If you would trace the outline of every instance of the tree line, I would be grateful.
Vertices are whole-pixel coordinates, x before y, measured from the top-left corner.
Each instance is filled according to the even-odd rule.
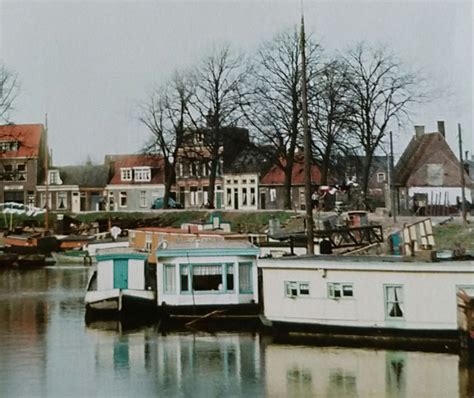
[[[190,69],[177,71],[163,84],[154,90],[141,109],[140,119],[153,135],[147,149],[164,157],[166,177],[164,204],[168,203],[171,187],[175,180],[176,161],[186,144],[187,135],[206,126],[201,150],[205,149],[210,178],[208,196],[210,205],[214,205],[214,188],[218,167],[223,129],[230,126],[247,127],[251,136],[251,145],[270,161],[281,169],[285,176],[285,208],[291,208],[291,188],[292,168],[303,148],[301,86],[301,54],[300,39],[297,31],[288,30],[261,44],[257,51],[250,55],[241,53],[227,45],[216,47]],[[363,175],[360,185],[366,201],[372,160],[383,143],[392,121],[400,122],[408,113],[410,104],[421,100],[423,96],[419,90],[420,77],[404,68],[399,58],[386,47],[375,47],[365,43],[359,43],[343,53],[329,54],[311,37],[306,42],[307,83],[309,124],[312,141],[313,163],[318,165],[321,171],[321,185],[329,184],[330,176],[337,174],[339,161],[348,156],[361,155]]]

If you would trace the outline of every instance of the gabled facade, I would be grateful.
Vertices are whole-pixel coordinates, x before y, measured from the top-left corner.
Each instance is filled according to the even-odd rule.
[[[461,197],[461,170],[459,161],[445,139],[445,133],[444,122],[438,122],[438,132],[424,133],[424,126],[415,126],[415,133],[396,165],[395,176],[399,194],[399,204],[401,209],[408,209],[415,210],[414,207],[439,206],[453,206],[457,204],[457,200]],[[473,184],[467,172],[464,172],[466,198],[471,197],[471,189]],[[412,203],[415,196],[422,199],[416,199],[417,203]]]
[[[259,203],[260,209],[284,209],[284,197],[285,193],[284,184],[284,171],[275,164],[260,180],[259,191]],[[304,167],[303,159],[300,159],[294,163],[292,171],[291,200],[291,208],[295,210],[305,210],[305,190]],[[315,165],[311,165],[311,182],[313,186],[320,184],[320,169]]]
[[[182,204],[186,208],[202,208],[207,206],[208,202],[208,192],[212,158],[209,147],[207,143],[208,137],[212,130],[207,127],[188,132],[185,143],[179,150],[176,165],[176,197],[178,202]],[[248,145],[249,141],[248,134],[248,130],[236,127],[225,127],[220,130],[221,139],[217,150],[219,159],[217,169],[214,191],[214,207],[219,209],[224,207],[223,186],[223,175],[224,171]]]
[[[104,165],[90,165],[53,167],[48,170],[48,208],[53,211],[70,212],[76,213],[87,211],[100,211],[105,210],[106,198],[105,188],[108,182],[109,176],[109,168]],[[37,187],[39,206],[44,208],[46,201],[46,186],[43,184]]]
[[[14,202],[34,206],[36,205],[35,194],[37,185],[40,181],[44,181],[44,160],[47,149],[46,138],[46,132],[42,124],[28,124],[16,125],[11,124],[0,126],[0,202]]]
[[[165,187],[164,184],[165,177],[164,172],[164,161],[162,157],[155,155],[140,154],[142,155],[111,155],[106,157],[106,165],[109,165],[112,176],[106,188],[107,194],[106,209],[110,211],[145,211],[150,210],[154,200],[164,196]]]

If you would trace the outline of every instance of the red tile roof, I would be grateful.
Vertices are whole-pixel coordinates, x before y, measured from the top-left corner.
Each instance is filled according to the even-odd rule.
[[[260,184],[265,185],[284,185],[284,173],[282,169],[275,164],[261,180]],[[302,161],[294,163],[292,173],[292,185],[304,185],[304,165]],[[318,184],[321,179],[320,170],[316,165],[312,165],[311,170],[311,179],[313,184]]]
[[[18,140],[19,144],[18,150],[12,151],[6,151],[4,152],[0,151],[0,158],[33,157],[38,157],[39,155],[41,136],[44,130],[43,124],[28,124],[16,125],[10,124],[12,125],[4,125],[0,126],[0,142],[10,141],[14,142]]]
[[[163,184],[165,180],[164,167],[164,161],[162,157],[154,155],[141,154],[143,155],[127,155],[111,156],[114,169],[113,176],[109,184]],[[151,171],[151,180],[146,182],[130,181],[122,181],[120,168],[133,168],[135,167],[150,167]]]

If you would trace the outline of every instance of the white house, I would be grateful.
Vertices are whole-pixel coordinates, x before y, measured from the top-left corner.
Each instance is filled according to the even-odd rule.
[[[157,260],[157,271],[158,305],[165,305],[169,313],[176,311],[181,312],[203,307],[207,310],[213,308],[219,309],[239,306],[254,305],[258,303],[258,288],[256,260],[259,250],[249,242],[243,241],[197,241],[185,243],[165,243],[158,247],[156,254]]]
[[[374,256],[345,257],[317,256],[315,257],[294,257],[263,259],[259,260],[259,266],[262,270],[264,316],[276,328],[288,332],[306,331],[322,333],[326,332],[346,334],[371,334],[378,333],[396,336],[412,334],[432,335],[434,337],[450,337],[457,336],[458,330],[457,307],[457,292],[461,290],[468,292],[474,291],[474,261],[418,262],[403,262],[401,258]]]

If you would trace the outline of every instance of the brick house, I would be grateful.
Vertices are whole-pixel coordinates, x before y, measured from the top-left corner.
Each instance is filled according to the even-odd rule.
[[[46,132],[42,124],[22,124],[20,125],[11,124],[0,126],[0,202],[14,202],[34,206],[36,205],[35,195],[37,184],[44,181],[45,159],[47,148],[47,141]]]
[[[146,211],[150,209],[155,199],[164,196],[165,187],[164,162],[163,158],[156,155],[140,154],[138,155],[110,155],[106,156],[105,164],[110,167],[111,173],[111,178],[106,187],[107,194],[106,208],[111,211]]]
[[[275,165],[260,179],[259,190],[259,201],[260,209],[284,209],[284,173],[282,169]],[[305,194],[304,165],[303,160],[295,161],[292,171],[291,200],[291,208],[297,210],[305,210]],[[320,170],[316,165],[312,165],[311,170],[311,179],[312,185],[319,185],[320,181]]]
[[[445,138],[445,129],[444,122],[438,121],[438,132],[425,133],[424,126],[415,126],[415,133],[396,165],[395,174],[400,209],[415,211],[421,207],[434,206],[455,206],[461,195],[461,169],[459,161],[447,142]],[[464,171],[466,199],[470,197],[473,183],[465,169]]]

